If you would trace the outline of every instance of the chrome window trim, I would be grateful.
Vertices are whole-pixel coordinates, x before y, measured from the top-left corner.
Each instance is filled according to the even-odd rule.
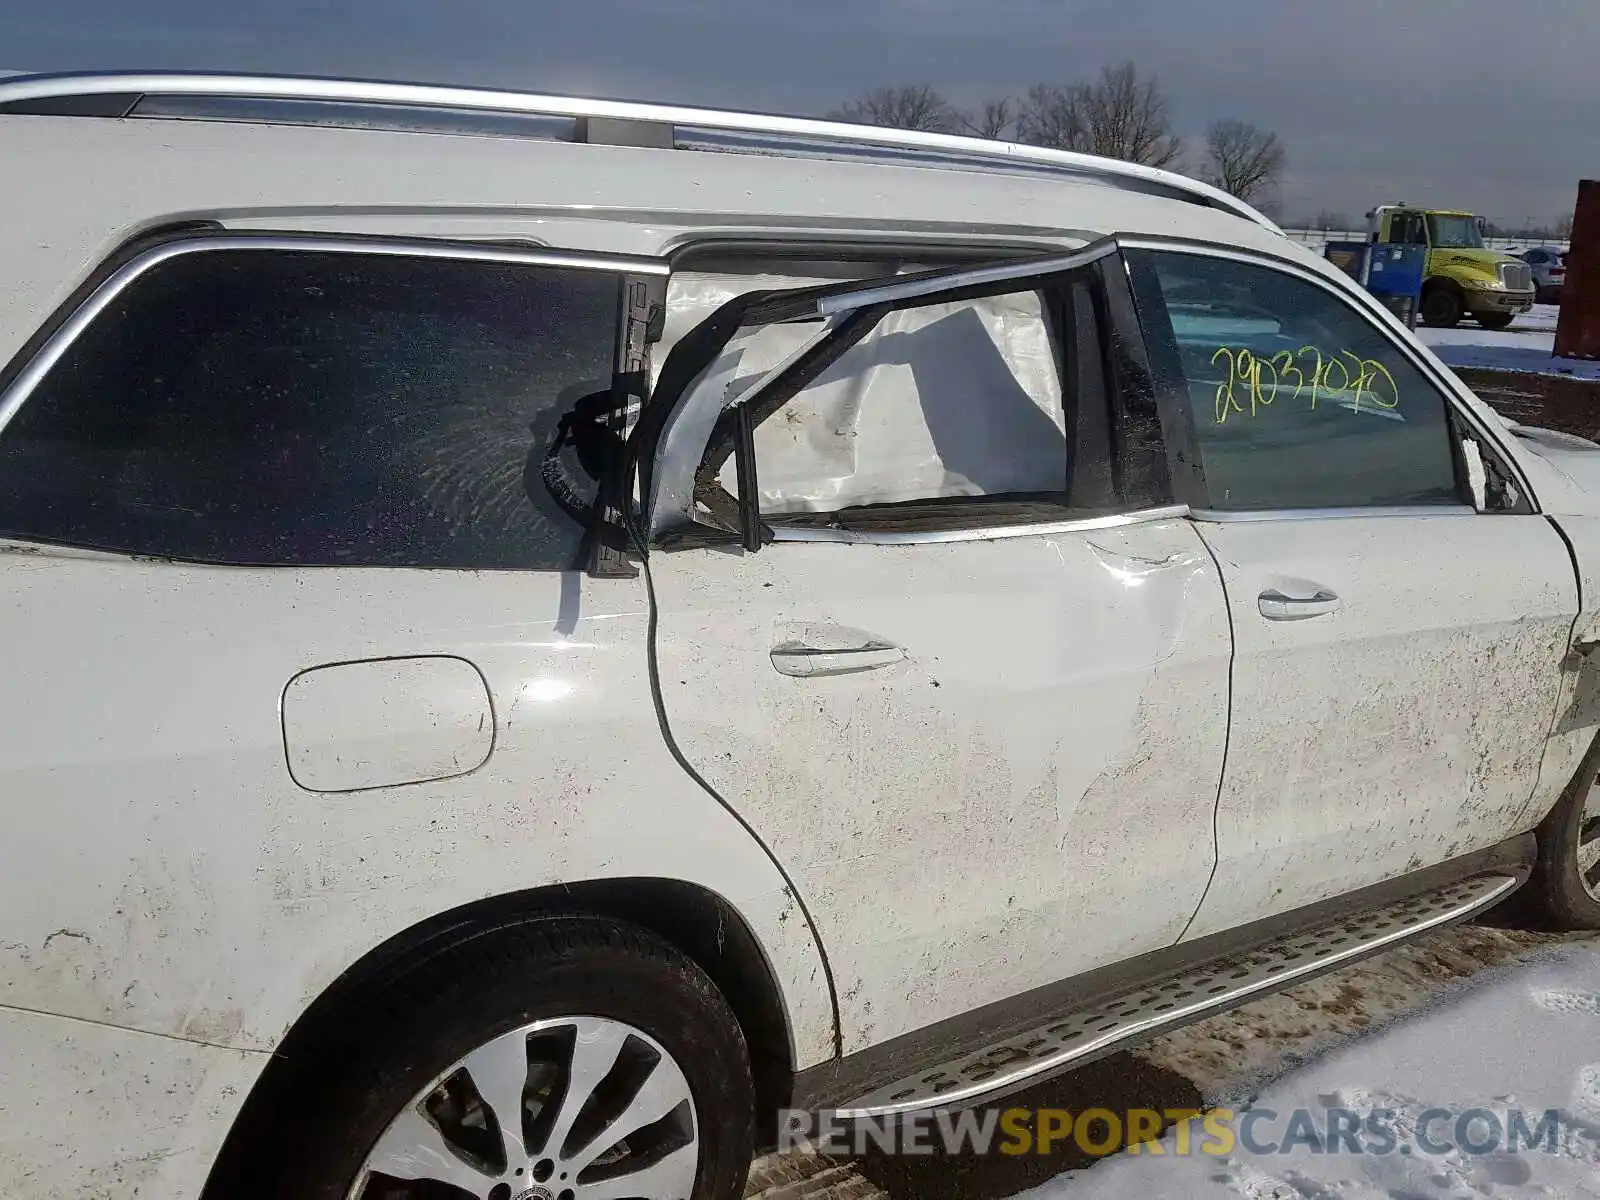
[[[0,396],[0,434],[75,342],[123,292],[153,268],[184,255],[221,251],[314,252],[436,259],[610,271],[619,274],[669,275],[671,269],[665,261],[545,250],[385,238],[359,239],[302,235],[219,235],[180,238],[156,246],[130,260],[100,284],[44,343]]]
[[[1051,275],[1083,267],[1120,253],[1115,238],[1103,238],[1081,250],[1045,258],[1032,258],[955,273],[945,273],[938,278],[901,283],[892,283],[819,299],[816,308],[818,316],[830,316],[882,304],[892,304],[958,288],[978,287]]]
[[[1295,521],[1370,518],[1398,518],[1479,516],[1478,510],[1469,505],[1452,504],[1448,505],[1389,506],[1237,511],[1194,509],[1190,514],[1195,521],[1225,523],[1274,521]]]
[[[1516,484],[1536,515],[1541,511],[1536,493],[1530,485],[1517,456],[1504,439],[1463,403],[1457,387],[1465,387],[1458,378],[1445,376],[1398,333],[1404,332],[1390,311],[1351,281],[1339,282],[1291,259],[1260,251],[1195,240],[1141,235],[1118,238],[1122,248],[1213,257],[1271,269],[1308,281],[1367,317],[1369,326],[1378,332],[1436,387],[1452,413],[1476,436],[1496,447],[1514,475]]]
[[[771,526],[774,542],[891,545],[907,545],[999,540],[1022,537],[1043,536],[1120,528],[1187,517],[1191,512],[1185,504],[1161,507],[1099,517],[932,531],[864,531],[826,528]]]

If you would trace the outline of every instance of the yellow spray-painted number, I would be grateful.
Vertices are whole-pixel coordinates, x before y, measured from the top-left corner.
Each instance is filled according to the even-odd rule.
[[[1227,377],[1217,387],[1215,398],[1215,423],[1224,424],[1233,413],[1254,417],[1293,387],[1292,401],[1298,401],[1309,392],[1309,407],[1314,410],[1319,398],[1349,404],[1358,413],[1364,403],[1386,411],[1399,407],[1398,387],[1391,373],[1378,360],[1363,358],[1348,350],[1329,354],[1311,345],[1295,351],[1282,351],[1268,358],[1258,356],[1246,348],[1220,347],[1211,358],[1212,365],[1227,364]]]

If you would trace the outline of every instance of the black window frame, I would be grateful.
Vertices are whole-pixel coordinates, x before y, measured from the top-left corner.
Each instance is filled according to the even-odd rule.
[[[1175,486],[1184,480],[1183,500],[1194,514],[1221,513],[1230,519],[1279,520],[1285,515],[1379,515],[1400,510],[1393,506],[1256,509],[1231,509],[1213,504],[1205,471],[1203,450],[1194,429],[1188,386],[1172,335],[1172,323],[1159,285],[1151,286],[1154,268],[1150,255],[1163,253],[1184,254],[1229,260],[1275,272],[1319,289],[1382,337],[1425,380],[1444,404],[1461,507],[1474,507],[1467,474],[1465,442],[1474,442],[1482,456],[1489,481],[1491,507],[1478,510],[1477,515],[1529,515],[1539,511],[1528,481],[1499,437],[1461,404],[1446,381],[1399,336],[1391,313],[1363,304],[1366,294],[1352,295],[1293,259],[1235,246],[1178,237],[1139,235],[1120,239],[1140,338],[1144,344],[1163,409],[1174,414],[1168,426],[1181,432],[1169,440]],[[1181,455],[1192,469],[1179,473]],[[1451,512],[1453,506],[1439,505],[1440,512]],[[1425,512],[1428,506],[1405,510]]]
[[[110,306],[147,273],[175,257],[217,251],[342,253],[357,257],[417,258],[596,272],[614,277],[619,298],[610,388],[562,427],[594,425],[589,435],[606,437],[613,445],[605,478],[593,480],[597,496],[587,515],[580,560],[569,567],[434,567],[399,564],[238,563],[206,557],[159,554],[158,560],[210,566],[255,566],[261,569],[437,569],[471,571],[490,569],[543,573],[580,570],[597,577],[634,574],[627,554],[635,542],[621,517],[620,495],[623,445],[630,413],[638,412],[648,398],[649,341],[660,316],[670,266],[665,258],[550,247],[523,241],[287,230],[230,230],[217,221],[187,221],[147,230],[125,241],[104,258],[42,322],[9,361],[0,365],[0,432],[35,399],[35,394],[83,334],[94,328]],[[140,548],[115,548],[106,551],[143,560],[153,557]],[[41,544],[107,549],[34,536],[23,539]]]
[[[1012,526],[1062,526],[1165,510],[1183,503],[1175,494],[1170,440],[1183,432],[1170,424],[1174,414],[1161,404],[1144,349],[1125,269],[1113,241],[1107,238],[1104,256],[1089,264],[997,283],[963,286],[958,279],[966,271],[1027,264],[1021,255],[893,278],[744,294],[733,298],[682,340],[669,355],[651,403],[659,423],[665,423],[691,383],[738,329],[796,318],[821,298],[927,278],[952,277],[952,287],[906,301],[853,309],[829,338],[809,349],[754,395],[723,409],[702,454],[696,476],[696,497],[715,524],[696,523],[658,534],[657,544],[674,549],[711,544],[738,544],[751,551],[780,538],[775,529],[847,529],[864,540],[891,535],[904,540]],[[1022,293],[1038,293],[1061,385],[1065,425],[1062,504],[1003,515],[1004,495],[868,505],[852,510],[848,523],[832,520],[838,513],[770,524],[760,515],[752,434],[757,425],[779,413],[785,404],[890,312],[919,305]],[[643,429],[634,457],[639,463],[642,494],[650,496],[654,441],[662,429]],[[728,495],[717,481],[729,457],[734,458],[740,497]],[[1125,499],[1135,476],[1144,476],[1154,498]],[[1109,498],[1094,511],[1068,512],[1098,490]],[[1132,413],[1142,406],[1147,430],[1141,440]]]

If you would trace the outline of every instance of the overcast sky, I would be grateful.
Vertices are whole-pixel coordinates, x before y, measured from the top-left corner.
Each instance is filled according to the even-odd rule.
[[[1332,209],[1357,217],[1374,203],[1395,200],[1474,209],[1508,225],[1570,213],[1579,177],[1600,177],[1600,0],[807,0],[260,0],[0,0],[0,66],[33,70],[148,68],[283,71],[463,83],[816,114],[878,84],[928,82],[965,105],[1041,82],[1069,82],[1128,58],[1159,75],[1172,101],[1177,128],[1197,144],[1211,119],[1234,116],[1278,130],[1291,151],[1283,204],[1291,217]]]

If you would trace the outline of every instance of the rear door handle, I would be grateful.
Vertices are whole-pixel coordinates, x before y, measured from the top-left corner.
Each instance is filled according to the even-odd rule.
[[[904,660],[907,654],[900,646],[874,639],[857,646],[843,647],[814,646],[800,641],[787,641],[773,647],[770,656],[774,669],[785,675],[805,678],[840,675],[868,671],[889,666]]]
[[[1258,607],[1262,616],[1270,620],[1281,621],[1294,621],[1308,619],[1333,613],[1342,608],[1342,600],[1336,595],[1325,589],[1319,589],[1313,596],[1297,598],[1288,596],[1274,588],[1258,594]]]

